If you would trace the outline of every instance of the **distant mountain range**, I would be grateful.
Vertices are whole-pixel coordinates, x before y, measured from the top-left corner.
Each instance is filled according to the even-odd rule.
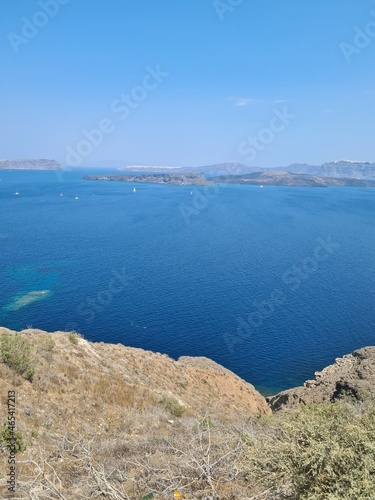
[[[337,161],[328,162],[319,166],[306,164],[293,164],[287,167],[279,167],[273,170],[280,170],[292,173],[301,174],[315,175],[323,177],[343,178],[347,178],[367,180],[375,180],[375,163],[358,161],[339,160]]]
[[[369,180],[344,177],[340,178],[336,177],[328,177],[305,174],[300,174],[282,171],[272,170],[267,171],[238,175],[226,175],[210,177],[210,181],[222,184],[238,184],[257,185],[261,187],[266,186],[284,186],[307,187],[375,187],[375,180]]]
[[[64,167],[61,164],[54,160],[44,159],[21,159],[19,160],[0,160],[0,169],[23,170],[63,170]]]
[[[375,180],[375,163],[358,161],[339,160],[337,161],[327,162],[321,165],[313,165],[297,163],[285,167],[282,166],[267,168],[252,166],[237,162],[229,162],[203,166],[187,167],[144,166],[127,166],[119,168],[118,170],[135,172],[184,173],[188,172],[195,173],[201,173],[212,176],[221,176],[244,175],[259,172],[281,171],[295,174],[308,175],[322,177],[326,177],[338,179],[346,178],[362,180]]]
[[[338,160],[337,161],[327,162],[321,165],[312,165],[304,163],[295,163],[288,166],[280,166],[269,168],[264,168],[256,166],[250,166],[246,164],[238,162],[230,162],[201,166],[186,167],[178,166],[164,166],[130,165],[117,168],[117,170],[135,173],[180,173],[178,174],[190,173],[195,174],[202,173],[208,176],[223,176],[226,178],[233,176],[241,176],[258,173],[283,172],[291,174],[306,175],[322,178],[339,179],[348,179],[368,181],[375,181],[375,163],[362,161]],[[0,169],[27,170],[62,170],[65,168],[61,164],[54,160],[46,159],[20,159],[18,160],[0,160]],[[274,181],[281,179],[273,175]],[[305,179],[306,182],[313,182],[311,178],[310,180]],[[284,176],[283,180],[287,182],[287,177]],[[325,184],[323,180],[318,182]],[[293,176],[289,177],[292,182]],[[303,182],[303,180],[297,182]]]

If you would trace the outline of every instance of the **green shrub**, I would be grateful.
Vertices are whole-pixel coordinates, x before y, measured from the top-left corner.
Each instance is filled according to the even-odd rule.
[[[177,417],[178,417],[182,416],[186,409],[183,405],[179,404],[179,403],[175,398],[167,396],[162,396],[164,397],[160,400],[160,404],[168,411],[173,415]]]
[[[332,500],[340,498],[356,500],[374,499],[375,486],[375,409],[369,410],[360,405],[339,402],[332,404],[313,405],[302,408],[295,413],[278,415],[267,423],[261,423],[262,428],[248,440],[248,471],[250,478],[268,488],[277,487],[287,487],[293,494],[293,498],[315,500]]]
[[[69,331],[68,337],[71,343],[75,345],[79,344],[78,343],[79,338],[82,338],[82,335],[74,331],[70,332]]]
[[[3,333],[0,337],[0,360],[28,380],[32,381],[34,370],[30,357],[30,347],[26,340],[18,333]]]
[[[12,447],[15,451],[15,453],[25,451],[26,447],[23,440],[22,434],[18,431],[14,431],[12,435],[11,428],[5,423],[0,433],[0,449],[7,449],[10,451]]]

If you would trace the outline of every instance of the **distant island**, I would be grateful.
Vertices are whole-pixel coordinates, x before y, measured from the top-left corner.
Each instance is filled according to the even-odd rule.
[[[83,177],[84,180],[105,181],[125,182],[148,183],[152,183],[168,185],[184,185],[205,186],[212,185],[212,182],[206,179],[203,173],[197,173],[171,174],[140,174],[118,175],[87,175]]]
[[[0,160],[0,169],[2,170],[6,169],[13,170],[63,170],[63,166],[55,160],[43,159],[21,159],[17,160]]]
[[[304,174],[297,174],[283,171],[273,170],[262,172],[256,172],[240,175],[228,175],[214,176],[207,179],[203,173],[181,173],[137,174],[119,175],[115,174],[105,175],[87,175],[83,177],[84,180],[105,181],[147,183],[153,183],[167,185],[183,185],[206,186],[217,184],[235,184],[265,186],[313,187],[325,188],[326,187],[375,187],[375,180],[367,180],[352,178],[341,178],[327,177]]]
[[[298,174],[282,171],[273,170],[275,171],[258,172],[242,175],[233,175],[215,176],[210,178],[211,181],[216,183],[257,185],[261,186],[265,185],[299,187],[375,187],[375,181],[352,178],[341,178],[327,177],[304,174]]]

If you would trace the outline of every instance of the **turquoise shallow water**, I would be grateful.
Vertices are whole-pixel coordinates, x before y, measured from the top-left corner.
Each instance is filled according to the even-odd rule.
[[[200,188],[180,187],[136,184],[136,194],[132,184],[82,181],[82,175],[99,171],[80,170],[57,176],[54,172],[0,171],[0,221],[0,324],[17,330],[28,325],[48,330],[77,329],[89,340],[116,342],[166,353],[175,358],[181,355],[205,355],[229,368],[267,394],[299,384],[339,356],[363,346],[375,343],[375,235],[374,231],[375,189],[331,188],[326,189],[228,186],[206,192]]]

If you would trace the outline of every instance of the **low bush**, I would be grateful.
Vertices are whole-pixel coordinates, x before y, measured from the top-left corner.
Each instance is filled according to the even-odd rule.
[[[34,368],[30,356],[30,347],[26,340],[18,333],[3,333],[0,337],[0,360],[6,364],[27,380],[32,381],[34,373]]]
[[[293,494],[292,498],[315,500],[332,500],[340,498],[358,500],[373,499],[375,488],[375,409],[370,410],[361,405],[345,402],[331,404],[313,405],[302,408],[295,413],[278,415],[260,423],[258,432],[247,440],[248,450],[248,472],[251,479],[267,488],[282,487],[289,489]]]
[[[177,417],[181,417],[184,413],[186,409],[183,405],[179,404],[179,403],[175,398],[167,396],[162,396],[164,397],[160,400],[160,404],[168,411],[173,415]]]
[[[0,432],[0,449],[12,451],[15,451],[15,453],[21,452],[27,450],[23,440],[22,434],[18,431],[11,431],[10,427],[5,423],[2,430]]]
[[[82,335],[74,331],[70,332],[69,331],[68,337],[71,343],[75,345],[79,344],[78,343],[79,338],[82,338]]]

